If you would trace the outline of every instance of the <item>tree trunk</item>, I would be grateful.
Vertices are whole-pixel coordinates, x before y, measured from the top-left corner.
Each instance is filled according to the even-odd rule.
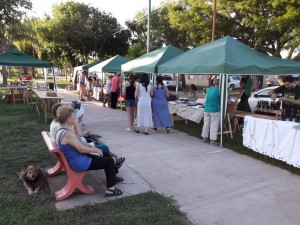
[[[35,78],[35,69],[36,68],[32,67],[32,77]]]
[[[5,84],[6,86],[7,82],[7,73],[6,66],[2,66],[2,72],[3,80],[3,84]]]
[[[23,67],[24,73],[26,76],[28,73],[28,67]]]

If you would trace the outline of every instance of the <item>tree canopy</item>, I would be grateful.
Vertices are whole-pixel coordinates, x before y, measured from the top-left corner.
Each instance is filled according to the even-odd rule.
[[[258,0],[217,0],[216,39],[230,35],[261,52],[275,56],[281,57],[281,54],[284,49],[289,52],[288,58],[292,57],[293,53],[299,49],[300,39],[298,21],[300,21],[300,0],[268,0],[264,1]],[[153,10],[152,19],[152,26],[151,43],[152,49],[156,49],[164,45],[171,44],[184,50],[198,46],[207,43],[211,41],[212,25],[212,2],[204,0],[179,0],[167,4],[163,7]],[[139,12],[133,20],[126,23],[134,35],[132,43],[137,42],[145,46],[147,25],[147,12],[145,10]]]
[[[128,49],[128,39],[130,35],[129,30],[123,30],[115,18],[108,14],[85,4],[72,2],[57,4],[53,8],[53,17],[48,17],[43,20],[42,19],[37,22],[36,31],[39,39],[51,54],[56,56],[61,55],[61,57],[68,59],[70,63],[75,67],[78,63],[78,58],[83,59],[83,63],[88,63],[88,55],[93,55],[104,59],[117,54],[126,54]]]
[[[15,23],[21,20],[22,16],[25,14],[25,10],[27,10],[31,9],[32,5],[31,0],[0,0],[0,31],[1,29],[0,36],[0,53],[5,51],[4,50],[5,46],[7,42],[7,39],[5,35],[6,33],[6,29],[8,25]]]
[[[144,9],[137,13],[133,19],[126,22],[128,29],[123,28],[111,14],[85,4],[71,1],[54,5],[51,15],[46,15],[42,18],[23,18],[26,9],[31,9],[31,0],[0,0],[0,27],[3,31],[0,35],[0,51],[9,42],[24,51],[42,59],[54,61],[57,67],[63,67],[67,64],[75,66],[87,63],[90,58],[103,60],[118,54],[132,59],[146,53],[147,31],[147,16],[148,10]],[[300,39],[300,29],[298,25],[300,18],[300,0],[217,0],[217,11],[216,39],[230,35],[261,52],[280,57],[283,50],[288,50],[288,58],[300,59],[299,53]],[[151,33],[150,52],[166,45],[171,44],[185,51],[189,49],[211,41],[212,25],[212,1],[200,0],[180,0],[162,3],[159,7],[152,9],[151,24]]]

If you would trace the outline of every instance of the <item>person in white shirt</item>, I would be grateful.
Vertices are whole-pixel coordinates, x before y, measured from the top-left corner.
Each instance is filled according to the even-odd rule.
[[[103,106],[105,107],[107,106],[105,106],[107,102],[110,108],[111,96],[111,83],[112,85],[111,81],[113,77],[113,75],[109,75],[109,78],[107,79],[105,88],[106,92],[105,98],[103,102]]]

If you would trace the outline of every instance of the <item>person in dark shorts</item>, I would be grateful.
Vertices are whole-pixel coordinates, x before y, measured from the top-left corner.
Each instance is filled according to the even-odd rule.
[[[128,119],[129,127],[126,129],[129,131],[133,131],[133,125],[135,113],[136,104],[135,99],[134,92],[135,94],[135,79],[134,75],[130,75],[129,78],[129,80],[125,82],[123,89],[123,90],[125,94],[125,102],[126,110],[128,115]]]

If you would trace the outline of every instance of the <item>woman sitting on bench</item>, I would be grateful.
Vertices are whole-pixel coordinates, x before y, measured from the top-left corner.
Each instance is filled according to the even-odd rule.
[[[107,188],[105,192],[106,197],[122,195],[122,191],[114,187],[118,181],[116,174],[115,165],[123,163],[125,160],[125,158],[113,158],[110,154],[99,149],[82,142],[80,138],[73,132],[69,130],[77,121],[73,108],[68,106],[60,106],[57,111],[57,121],[61,124],[56,134],[56,142],[59,149],[63,152],[69,163],[72,169],[77,172],[83,172],[89,170],[93,170],[104,169],[106,174]]]
[[[59,123],[57,120],[57,110],[60,106],[64,105],[60,102],[55,104],[52,106],[52,113],[54,117],[54,118],[51,123],[50,126],[51,142],[52,140],[55,144],[56,142],[55,138],[56,132],[60,124]],[[81,120],[83,116],[81,116],[77,122],[75,125],[74,123],[74,130],[76,134],[77,135],[81,137],[82,141],[87,143],[87,141],[84,136],[90,134],[90,130],[88,129],[81,131],[81,130],[78,123],[79,121],[80,120]],[[94,143],[95,146],[103,151],[110,152],[110,151],[107,145],[100,143]],[[121,165],[120,165],[115,168],[117,168],[117,172]]]

